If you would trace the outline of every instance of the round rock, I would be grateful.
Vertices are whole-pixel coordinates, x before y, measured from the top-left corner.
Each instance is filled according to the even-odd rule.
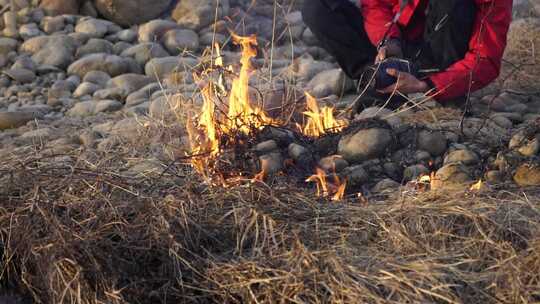
[[[392,148],[394,139],[390,130],[379,128],[374,128],[370,129],[364,129],[352,134],[345,135],[339,142],[338,147],[338,154],[344,157],[344,159],[351,163],[358,163],[367,160],[383,156],[386,152]]]
[[[419,150],[423,150],[429,152],[433,156],[439,156],[445,153],[447,149],[447,140],[444,134],[437,131],[433,131],[423,130],[419,132],[417,140],[417,146]]]
[[[177,55],[185,51],[191,52],[196,51],[199,47],[199,37],[195,31],[189,30],[170,30],[162,37],[162,42],[171,55]]]

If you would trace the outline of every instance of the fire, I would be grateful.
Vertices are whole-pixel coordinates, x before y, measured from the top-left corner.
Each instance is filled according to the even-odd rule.
[[[275,123],[262,109],[251,105],[249,93],[249,80],[252,69],[251,64],[251,59],[257,55],[256,47],[257,43],[256,36],[242,37],[232,33],[234,43],[240,44],[242,51],[240,72],[238,78],[234,79],[233,82],[229,99],[228,119],[227,128],[230,132],[237,130],[241,131],[245,134],[249,134],[253,128],[258,129],[266,125],[271,125]]]
[[[225,135],[233,135],[238,132],[248,135],[255,129],[259,129],[267,125],[277,124],[261,108],[253,107],[249,96],[249,80],[251,72],[251,59],[257,55],[256,49],[257,41],[255,36],[243,37],[233,34],[233,41],[242,47],[241,68],[238,77],[233,80],[232,87],[229,96],[227,114],[217,108],[214,99],[216,92],[216,84],[210,83],[202,89],[203,105],[200,113],[197,118],[198,122],[194,123],[192,117],[188,117],[187,129],[190,141],[192,155],[198,155],[191,160],[193,165],[198,172],[205,175],[213,160],[220,152],[221,144],[220,140]],[[215,45],[217,55],[212,65],[218,67],[224,67],[219,46]],[[221,87],[222,79],[220,75],[220,82],[217,86]],[[205,156],[197,156],[205,154]]]
[[[334,108],[325,106],[321,109],[318,104],[316,99],[308,93],[306,93],[306,104],[307,110],[303,113],[308,117],[305,126],[299,128],[306,136],[315,137],[319,137],[325,134],[329,131],[337,132],[342,130],[349,124],[344,120],[339,120],[334,117]]]
[[[214,82],[210,81],[202,90],[203,104],[200,113],[195,117],[188,116],[187,128],[191,149],[191,161],[194,168],[210,182],[214,181],[224,185],[235,179],[235,172],[217,172],[219,158],[232,143],[242,145],[241,137],[252,136],[254,132],[270,125],[277,126],[283,124],[279,121],[273,119],[260,107],[254,105],[250,99],[249,89],[249,83],[252,70],[251,60],[257,55],[257,41],[256,36],[242,37],[231,32],[234,43],[240,45],[242,52],[240,69],[237,76],[233,81],[228,95],[223,80],[223,74],[219,74],[219,79]],[[306,115],[306,125],[297,127],[307,136],[319,137],[329,132],[338,132],[347,126],[347,121],[335,119],[332,107],[319,107],[315,98],[306,93],[307,100]],[[323,170],[316,168],[316,174],[306,180],[309,182],[315,182],[317,186],[317,195],[324,197],[329,197],[333,200],[340,200],[344,197],[347,184],[346,180],[342,180],[334,173],[332,179],[328,178]],[[193,77],[199,79],[206,75],[210,75],[214,68],[224,70],[224,65],[219,46],[216,44],[212,53],[215,57],[212,62],[211,69]],[[268,164],[262,161],[261,166],[261,172],[255,175],[252,181],[264,181],[270,173],[268,168]],[[217,101],[225,98],[228,102],[223,109]],[[233,73],[233,68],[229,66],[228,71]],[[239,172],[236,177],[241,176]]]
[[[478,182],[471,186],[470,191],[481,191],[483,189],[484,185],[483,181],[481,180],[478,181]]]
[[[322,197],[330,197],[334,201],[338,201],[343,199],[344,197],[347,184],[346,180],[342,180],[334,173],[333,183],[329,183],[326,175],[325,171],[320,168],[316,168],[316,173],[307,179],[306,182],[312,182],[316,183],[317,191],[317,196]]]
[[[429,185],[429,189],[434,190],[441,187],[438,179],[436,177],[436,173],[434,172],[430,173],[432,174],[427,174],[423,176],[422,176],[418,179],[418,183],[424,185]]]

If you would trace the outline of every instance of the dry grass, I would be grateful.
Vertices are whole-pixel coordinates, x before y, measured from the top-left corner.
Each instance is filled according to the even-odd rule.
[[[509,192],[487,193],[483,195],[404,192],[385,200],[372,197],[367,205],[352,198],[348,202],[332,203],[318,200],[295,185],[275,185],[271,188],[249,184],[224,189],[205,186],[182,165],[173,166],[165,174],[142,177],[125,177],[118,166],[125,161],[121,152],[95,165],[76,158],[45,158],[21,151],[21,155],[0,162],[0,233],[3,251],[2,283],[7,287],[32,297],[36,303],[431,303],[531,303],[540,301],[540,200],[536,191],[513,194]]]

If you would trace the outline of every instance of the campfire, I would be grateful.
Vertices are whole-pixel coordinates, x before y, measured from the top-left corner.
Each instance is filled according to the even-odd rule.
[[[247,180],[263,182],[277,174],[287,174],[288,168],[293,166],[296,172],[310,172],[307,177],[300,175],[305,182],[316,183],[317,195],[337,200],[343,199],[348,181],[333,172],[328,172],[314,165],[315,160],[309,151],[300,151],[305,155],[306,161],[277,156],[273,157],[251,153],[257,144],[262,144],[263,139],[274,140],[281,136],[289,151],[297,147],[301,150],[306,149],[303,145],[328,135],[337,133],[348,126],[348,121],[334,118],[334,108],[326,106],[320,107],[316,99],[306,92],[306,108],[303,114],[303,122],[292,124],[278,118],[273,118],[261,107],[254,104],[249,95],[249,82],[253,69],[250,61],[257,55],[257,40],[255,36],[244,37],[232,34],[233,42],[241,47],[242,51],[240,70],[232,82],[232,86],[227,94],[228,102],[221,102],[217,88],[223,89],[223,83],[210,82],[202,89],[203,103],[200,113],[193,117],[189,117],[187,126],[190,142],[193,168],[210,183],[225,185],[242,180]],[[214,49],[217,55],[212,67],[234,72],[232,67],[225,68],[221,59],[218,45]],[[281,150],[269,155],[285,154]],[[269,148],[279,150],[278,146]],[[202,75],[195,75],[199,80]],[[275,134],[269,138],[267,134]]]

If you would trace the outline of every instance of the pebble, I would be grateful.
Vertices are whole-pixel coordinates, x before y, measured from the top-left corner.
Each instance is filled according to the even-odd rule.
[[[449,189],[456,188],[460,188],[469,183],[473,181],[468,168],[462,164],[448,164],[439,169],[436,173],[434,183],[437,185],[436,188]]]
[[[36,113],[28,112],[20,111],[22,112],[0,112],[0,130],[4,130],[19,127],[24,125],[28,122],[36,118],[37,117]]]
[[[369,176],[367,172],[362,165],[356,165],[358,166],[349,167],[344,170],[344,173],[346,177],[347,182],[347,186],[348,185],[352,187],[357,187],[361,186],[369,181]]]
[[[536,165],[530,164],[522,164],[516,171],[514,176],[514,180],[518,185],[523,187],[536,186],[540,186],[540,167],[537,163]]]
[[[442,132],[434,131],[423,130],[418,133],[417,142],[417,149],[422,150],[429,152],[433,156],[439,156],[445,153],[447,148],[447,140]]]
[[[333,156],[328,156],[320,159],[319,163],[318,161],[318,166],[326,172],[329,173],[339,173],[349,166],[349,164],[342,156],[338,155],[331,155]]]
[[[479,163],[480,159],[477,154],[469,150],[457,150],[449,153],[444,159],[444,164],[459,163],[461,163],[465,165],[475,165]]]
[[[263,171],[268,175],[274,175],[280,172],[283,168],[284,163],[283,156],[278,152],[271,152],[271,153],[260,156],[259,158],[261,169],[261,171]]]
[[[275,140],[268,140],[259,143],[252,149],[259,154],[264,154],[278,150],[278,146]]]
[[[401,187],[401,184],[391,179],[384,179],[380,181],[370,190],[375,193],[383,193],[392,192]]]
[[[386,129],[376,128],[368,129],[361,130],[353,134],[349,134],[345,136],[339,141],[338,148],[338,153],[346,160],[350,163],[359,163],[366,160],[383,156],[386,152],[392,148],[394,140],[390,131]]]

